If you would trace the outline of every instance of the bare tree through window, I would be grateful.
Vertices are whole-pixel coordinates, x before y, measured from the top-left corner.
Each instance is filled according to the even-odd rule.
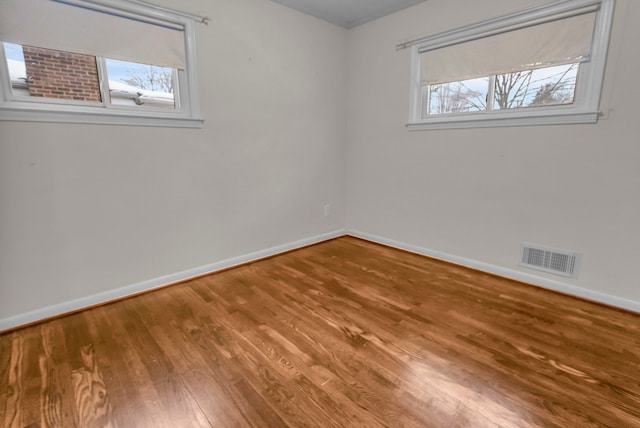
[[[484,111],[489,109],[488,102],[493,96],[493,104],[490,109],[497,110],[503,110],[552,105],[570,104],[574,101],[577,76],[578,64],[565,65],[506,73],[490,77],[438,84],[429,86],[429,98],[428,115],[437,115],[457,113]]]
[[[150,65],[146,65],[143,67],[137,67],[129,71],[127,77],[122,79],[125,83],[135,87],[147,90],[168,93],[173,93],[173,70],[169,68],[161,67]]]
[[[459,113],[475,111],[480,111],[486,109],[486,103],[487,91],[489,82],[489,78],[481,78],[462,81],[445,83],[430,86],[430,99],[429,110],[430,114],[438,114]]]

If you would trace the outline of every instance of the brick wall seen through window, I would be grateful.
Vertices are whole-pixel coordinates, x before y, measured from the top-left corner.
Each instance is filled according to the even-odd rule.
[[[27,46],[23,46],[23,51],[30,96],[81,101],[88,101],[101,102],[101,97],[96,60],[95,56],[85,55]]]

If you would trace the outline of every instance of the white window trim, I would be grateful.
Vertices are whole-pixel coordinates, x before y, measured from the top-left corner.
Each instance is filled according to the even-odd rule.
[[[407,129],[411,131],[442,129],[537,125],[596,123],[600,115],[599,106],[609,40],[613,18],[614,0],[567,0],[549,5],[546,5],[443,33],[410,42],[412,52],[410,114]],[[552,15],[596,4],[601,5],[596,21],[590,62],[581,64],[579,72],[579,82],[574,103],[570,105],[535,107],[505,111],[498,110],[433,116],[422,119],[422,98],[420,76],[421,61],[419,50],[427,48],[433,48],[454,42],[472,39],[482,34]]]
[[[145,17],[161,20],[182,26],[184,30],[186,70],[178,70],[178,86],[175,92],[176,110],[129,108],[122,106],[108,106],[104,103],[79,102],[65,102],[61,100],[31,99],[27,97],[15,96],[12,92],[4,48],[0,42],[0,121],[15,121],[94,124],[148,126],[190,128],[201,128],[203,123],[200,113],[196,54],[195,23],[194,19],[184,14],[148,4],[131,3],[120,0],[90,0],[91,3],[102,4]],[[101,59],[97,57],[99,68]],[[105,89],[101,86],[103,97]],[[101,85],[105,84],[101,79]]]

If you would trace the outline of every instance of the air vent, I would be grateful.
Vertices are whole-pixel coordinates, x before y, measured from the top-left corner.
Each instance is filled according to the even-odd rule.
[[[522,248],[520,264],[529,268],[542,271],[567,277],[577,277],[579,260],[579,254],[562,250],[547,248],[529,244],[523,242]]]

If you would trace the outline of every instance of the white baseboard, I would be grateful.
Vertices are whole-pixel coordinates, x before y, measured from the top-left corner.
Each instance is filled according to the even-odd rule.
[[[139,293],[148,291],[185,280],[271,256],[338,237],[346,234],[379,243],[476,269],[578,297],[635,312],[640,314],[640,302],[635,301],[579,287],[542,277],[474,260],[416,246],[354,230],[336,230],[328,233],[285,244],[168,275],[152,279],[127,286],[35,310],[7,318],[0,319],[0,332],[109,302]]]
[[[159,277],[123,287],[42,308],[7,318],[0,319],[0,332],[80,310],[119,299],[139,293],[148,291],[168,285],[217,271],[275,255],[295,249],[310,245],[344,235],[345,230],[336,230],[331,232],[255,252],[172,274]]]
[[[555,291],[633,312],[640,313],[640,302],[619,297],[579,287],[558,281],[535,275],[474,260],[416,246],[354,230],[347,230],[346,234],[356,237],[427,256],[501,276]]]

